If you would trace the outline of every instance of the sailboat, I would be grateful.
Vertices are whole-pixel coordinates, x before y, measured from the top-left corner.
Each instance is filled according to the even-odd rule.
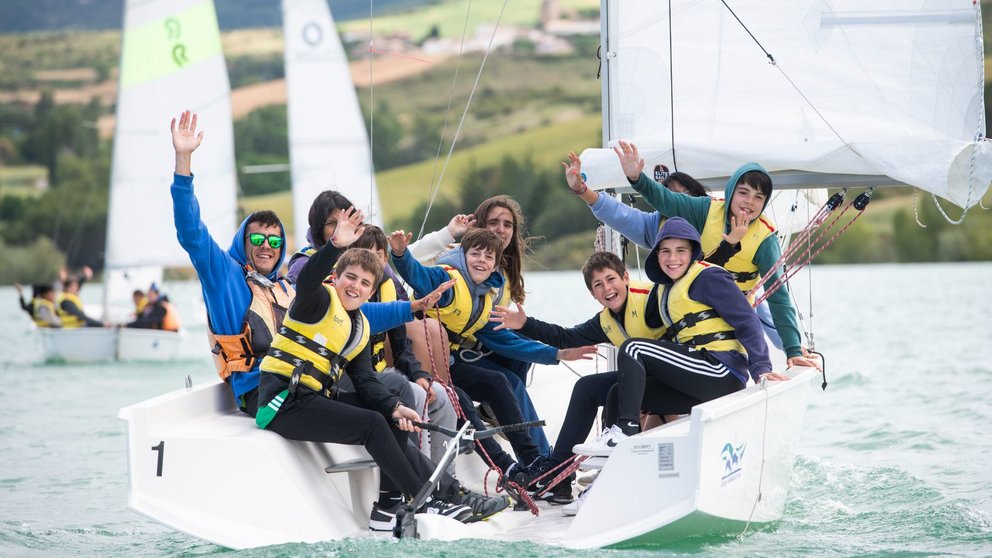
[[[188,257],[176,240],[169,184],[174,161],[168,122],[181,109],[188,108],[196,111],[211,134],[197,158],[198,195],[205,223],[213,235],[223,239],[235,231],[236,180],[229,81],[212,0],[127,0],[125,11],[112,166],[104,280],[103,320],[119,322],[125,318],[134,288],[143,290],[153,283],[161,283],[164,267],[189,265]],[[183,332],[118,328],[40,329],[47,358],[73,362],[115,360],[170,360],[177,355]]]
[[[368,222],[382,226],[382,213],[374,177],[367,131],[349,69],[348,62],[326,0],[282,0],[282,7],[285,47],[285,68],[287,93],[288,130],[295,241],[301,247],[307,244],[308,215],[310,206],[320,192],[330,189],[339,191],[366,213]]]
[[[679,0],[602,0],[604,149],[582,153],[587,185],[611,194],[629,188],[609,145],[620,138],[637,142],[649,163],[680,167],[718,187],[742,161],[759,160],[771,169],[777,188],[865,187],[908,183],[965,209],[977,203],[992,177],[992,152],[984,138],[981,30],[978,4],[966,1],[803,1],[771,3],[760,0],[735,1],[733,13],[720,3]],[[416,515],[420,538],[444,540],[473,538],[526,541],[577,548],[661,545],[695,534],[735,534],[782,518],[803,417],[820,377],[816,370],[791,370],[792,381],[763,383],[694,407],[689,416],[621,441],[601,469],[594,489],[574,519],[545,510],[539,515],[507,510],[483,522],[465,525],[443,517]],[[129,506],[139,513],[178,530],[232,549],[292,542],[309,542],[367,535],[368,512],[375,495],[377,473],[364,450],[354,446],[293,442],[257,428],[234,408],[226,385],[216,382],[174,392],[121,409],[120,417],[128,423]],[[555,430],[568,386],[540,384],[557,375],[539,366],[531,393]],[[294,513],[260,515],[243,501],[244,486],[252,486],[254,494],[276,494],[281,508]],[[480,482],[471,458],[458,464],[463,482]],[[774,65],[751,41],[752,35],[776,56]]]

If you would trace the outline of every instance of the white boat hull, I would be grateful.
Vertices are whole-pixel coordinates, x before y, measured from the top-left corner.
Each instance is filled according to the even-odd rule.
[[[577,517],[563,518],[558,508],[542,506],[542,515],[505,511],[487,521],[465,525],[446,518],[417,516],[421,538],[444,540],[471,538],[518,540],[580,548],[658,544],[690,534],[740,532],[749,519],[756,524],[780,519],[803,415],[816,373],[806,369],[789,382],[773,383],[766,389],[756,386],[694,408],[691,416],[623,441],[607,462]],[[291,542],[312,542],[367,535],[368,516],[378,487],[378,469],[347,464],[369,460],[365,450],[355,446],[287,441],[276,434],[256,428],[252,420],[236,410],[227,385],[217,382],[177,391],[122,409],[119,416],[128,423],[129,507],[144,516],[191,535],[230,548],[248,548]],[[481,487],[480,462],[475,456],[459,456],[458,477],[469,486]],[[722,456],[725,444],[744,448],[729,474]],[[540,391],[567,401],[567,389]],[[554,374],[552,370],[538,370],[535,375]],[[294,510],[290,515],[274,510]]]
[[[122,328],[88,328],[52,329],[38,328],[38,333],[41,338],[46,360],[73,363],[101,362],[118,360],[149,361],[170,361],[178,356],[184,333],[159,330],[145,330]]]

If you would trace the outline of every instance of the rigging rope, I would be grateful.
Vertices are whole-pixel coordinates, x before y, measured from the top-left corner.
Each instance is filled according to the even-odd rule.
[[[504,0],[485,51],[483,59],[471,90],[446,158],[436,185],[431,194],[423,222],[421,228],[421,234],[425,227],[439,188],[451,158],[459,136],[476,91],[491,50],[496,35],[509,0]]]
[[[773,66],[781,73],[783,77],[839,140],[852,152],[860,158],[864,158],[838,131],[827,119],[777,62],[772,54],[766,50],[749,29],[726,2],[726,0],[721,0],[721,2],[734,17],[755,43],[764,53],[769,60],[769,63]]]
[[[443,123],[434,160],[433,172],[430,184],[430,198],[432,204],[434,190],[439,187],[440,181],[435,186],[435,180],[437,176],[438,163],[443,145],[444,138],[448,125],[450,111],[460,70],[464,49],[465,39],[467,35],[467,28],[473,0],[469,0],[466,13],[456,66],[451,86]],[[426,215],[417,237],[418,241],[423,236],[427,220]]]
[[[668,35],[669,43],[669,71],[670,101],[670,123],[672,154],[672,160],[674,171],[678,173],[678,168],[675,149],[675,125],[674,121],[675,117],[674,98],[674,78],[673,55],[672,20],[671,7],[671,0],[668,0],[668,23],[669,31]]]

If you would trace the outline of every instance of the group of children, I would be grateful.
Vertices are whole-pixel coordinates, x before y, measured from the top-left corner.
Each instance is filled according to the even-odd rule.
[[[381,468],[380,498],[371,506],[370,529],[392,530],[397,512],[421,489],[441,455],[438,435],[427,444],[419,425],[424,419],[452,429],[462,420],[484,428],[475,401],[501,424],[516,424],[540,418],[524,386],[529,364],[592,358],[599,343],[619,347],[618,370],[584,377],[576,383],[557,443],[551,448],[540,428],[507,432],[513,455],[489,439],[476,450],[516,490],[542,490],[554,504],[573,502],[570,478],[550,487],[545,479],[574,453],[607,456],[622,439],[640,432],[642,410],[667,420],[688,412],[693,405],[742,389],[748,380],[788,380],[772,370],[760,319],[745,294],[779,255],[773,227],[761,214],[771,192],[771,179],[759,165],[746,165],[728,182],[726,201],[675,192],[677,184],[693,186],[689,175],[671,176],[664,186],[646,177],[635,146],[623,142],[615,149],[628,180],[659,212],[641,213],[588,189],[581,179],[581,162],[573,153],[564,165],[567,184],[606,223],[651,250],[644,264],[649,282],[632,281],[621,259],[607,252],[593,253],[582,269],[585,285],[604,309],[587,322],[568,329],[527,317],[521,307],[526,297],[520,263],[526,247],[522,210],[506,195],[488,199],[471,215],[456,215],[446,227],[411,244],[412,235],[399,230],[389,234],[370,224],[339,192],[327,191],[315,198],[308,217],[310,245],[291,256],[287,278],[278,275],[286,254],[284,227],[272,211],[257,212],[246,219],[226,252],[218,246],[203,226],[193,191],[190,156],[203,138],[196,131],[196,116],[186,112],[172,126],[177,165],[172,191],[178,237],[200,275],[219,375],[231,384],[237,405],[261,427],[293,440],[362,444]],[[460,486],[451,467],[422,511],[442,514],[464,522],[481,520],[507,507],[506,497],[487,497]],[[803,355],[789,298],[772,298],[771,317],[791,365],[815,365]],[[599,407],[606,407],[606,430],[598,439],[583,445]]]

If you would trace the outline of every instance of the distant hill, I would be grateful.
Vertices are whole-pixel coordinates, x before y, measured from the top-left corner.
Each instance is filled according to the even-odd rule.
[[[124,0],[4,0],[0,4],[3,14],[0,18],[0,33],[15,33],[37,31],[86,30],[119,29],[122,23]],[[215,0],[220,27],[225,30],[260,27],[271,27],[281,25],[280,0]],[[331,11],[337,21],[369,17],[369,2],[365,0],[330,0]],[[439,3],[438,0],[377,0],[374,4],[377,16],[416,6]]]

